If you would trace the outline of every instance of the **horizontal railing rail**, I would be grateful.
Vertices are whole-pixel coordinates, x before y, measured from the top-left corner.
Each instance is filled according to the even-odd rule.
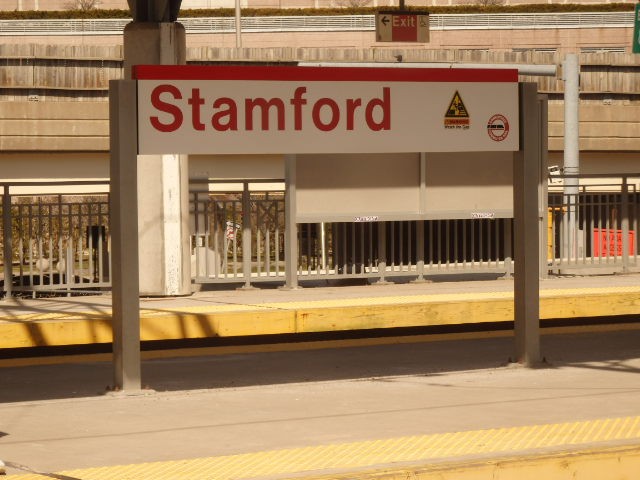
[[[430,26],[431,30],[482,29],[555,29],[576,28],[633,27],[634,19],[634,12],[567,12],[569,13],[465,14],[438,14],[430,15]],[[243,32],[250,33],[300,31],[375,31],[375,15],[334,15],[332,16],[285,16],[241,17],[241,28]],[[0,20],[0,35],[121,35],[126,24],[132,19],[44,19],[40,20]],[[229,33],[235,31],[235,19],[228,17],[179,18],[188,33]]]

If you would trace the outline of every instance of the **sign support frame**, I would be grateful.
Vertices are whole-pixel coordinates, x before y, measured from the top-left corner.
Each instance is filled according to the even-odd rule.
[[[520,150],[514,153],[514,311],[515,361],[527,367],[535,367],[541,363],[540,346],[539,293],[540,268],[539,227],[541,221],[540,208],[541,162],[542,158],[541,137],[541,122],[537,91],[537,85],[532,83],[521,83],[519,87],[520,93]]]
[[[137,80],[112,80],[110,84],[110,174],[111,178],[110,193],[112,250],[112,323],[113,333],[114,391],[122,391],[130,394],[141,390],[141,372],[139,292],[138,211],[137,176],[138,135],[137,114]]]
[[[133,394],[141,390],[140,315],[139,295],[140,289],[138,240],[137,191],[139,130],[138,121],[138,80],[115,80],[110,82],[111,211],[112,215],[113,283],[112,290],[114,375],[114,389]],[[526,367],[533,367],[540,364],[539,292],[540,260],[539,235],[542,219],[540,205],[544,144],[545,123],[536,84],[519,83],[519,125],[520,149],[513,152],[514,180],[513,187],[515,267],[514,302],[515,320],[514,324],[516,361]],[[296,154],[288,153],[285,157],[286,199],[285,223],[287,228],[286,239],[286,288],[298,289],[297,264],[296,186]],[[422,153],[420,159],[422,165],[426,156]]]

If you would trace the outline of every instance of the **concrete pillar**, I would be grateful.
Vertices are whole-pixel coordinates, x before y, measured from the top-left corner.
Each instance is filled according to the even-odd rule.
[[[165,154],[161,155],[142,155],[138,157],[138,184],[139,198],[138,203],[140,266],[140,296],[172,296],[187,295],[191,293],[189,222],[188,159],[186,155]],[[131,66],[139,64],[152,64],[169,65],[186,63],[186,36],[184,26],[175,22],[132,22],[124,28],[124,60],[125,78],[131,78]]]

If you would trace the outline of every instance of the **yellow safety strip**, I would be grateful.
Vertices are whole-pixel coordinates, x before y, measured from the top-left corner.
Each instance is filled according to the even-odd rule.
[[[529,454],[543,448],[575,449],[592,443],[619,441],[640,441],[640,416],[561,423],[413,436],[339,444],[286,449],[226,456],[146,463],[130,465],[90,468],[60,472],[56,474],[23,474],[6,476],[7,480],[35,480],[69,478],[80,480],[173,480],[177,479],[200,480],[229,480],[300,474],[318,475],[325,471],[346,471],[403,462],[417,462],[441,459],[453,460],[468,456],[513,454],[525,451]]]

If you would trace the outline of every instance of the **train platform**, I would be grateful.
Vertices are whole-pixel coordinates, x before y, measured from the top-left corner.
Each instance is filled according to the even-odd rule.
[[[508,363],[514,344],[509,331],[404,337],[365,342],[353,341],[201,349],[184,354],[148,352],[143,362],[144,392],[134,395],[107,391],[112,371],[109,357],[90,355],[37,364],[32,358],[0,361],[0,455],[9,480],[206,479],[221,480],[244,479],[366,480],[567,479],[578,480],[632,478],[640,471],[640,323],[627,316],[621,324],[592,326],[584,331],[565,327],[543,329],[542,351],[547,363],[533,370]],[[512,320],[512,283],[504,279],[416,284],[325,286],[288,291],[273,288],[200,292],[184,299],[141,299],[141,325],[146,339],[290,333]],[[31,333],[29,345],[108,341],[110,296],[2,301],[2,321]],[[541,310],[543,318],[556,319],[583,316],[636,315],[640,310],[640,275],[556,278],[541,281]],[[8,327],[0,337],[7,344]]]
[[[392,283],[381,285],[344,284],[337,286],[325,283],[313,284],[308,288],[289,290],[272,287],[199,291],[188,297],[168,298],[144,298],[140,299],[141,341],[289,334],[406,327],[418,327],[486,322],[504,322],[513,320],[513,281],[496,278],[485,280],[434,281],[430,283]],[[14,348],[111,343],[111,296],[105,294],[84,296],[31,299],[13,298],[0,301],[0,348]],[[627,315],[638,313],[640,297],[640,274],[553,278],[540,281],[540,318],[547,319]]]
[[[540,368],[526,368],[508,363],[514,339],[505,332],[490,332],[477,336],[453,335],[445,339],[432,336],[387,339],[387,343],[363,344],[356,341],[321,346],[304,344],[301,348],[239,349],[225,354],[169,355],[143,360],[143,380],[150,388],[135,396],[106,391],[112,370],[110,360],[86,356],[67,363],[0,367],[0,455],[9,480],[171,480],[294,479],[376,480],[417,479],[421,480],[632,479],[640,470],[640,325],[636,322],[614,325],[593,325],[587,331],[545,327],[541,347],[548,362]]]

